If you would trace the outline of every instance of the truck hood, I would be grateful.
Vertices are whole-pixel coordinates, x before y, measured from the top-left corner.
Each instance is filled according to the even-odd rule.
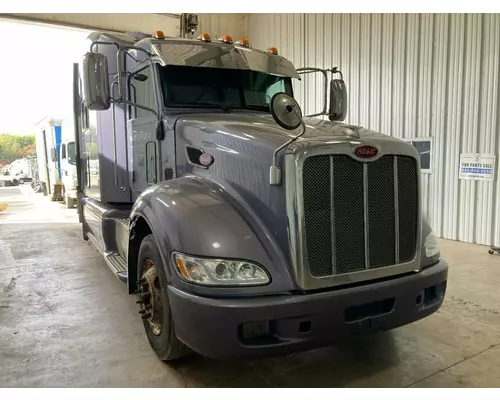
[[[233,203],[246,210],[247,214],[255,217],[255,226],[265,231],[264,236],[274,250],[267,250],[274,255],[279,250],[290,266],[288,236],[288,218],[286,210],[285,184],[273,187],[269,183],[269,170],[272,163],[273,151],[300,132],[301,127],[294,131],[288,131],[280,127],[269,114],[241,113],[227,114],[216,113],[182,114],[168,120],[175,119],[176,172],[178,178],[193,174],[217,183],[233,199]],[[315,145],[341,141],[351,142],[355,140],[361,143],[366,139],[367,143],[379,143],[396,142],[398,146],[413,147],[397,139],[359,127],[312,118],[305,119],[306,132],[296,143],[314,142]],[[209,154],[213,157],[213,162],[208,169],[198,164],[199,152],[190,151],[190,147]],[[278,164],[283,165],[285,150],[278,152]],[[284,183],[289,178],[284,174]]]
[[[217,136],[229,136],[239,140],[248,141],[257,141],[267,143],[273,150],[301,132],[301,127],[291,131],[286,130],[278,125],[270,114],[241,113],[225,114],[205,113],[207,114],[185,114],[179,117],[176,124],[176,132],[182,131],[187,133],[197,131],[205,133],[208,138],[216,139]],[[398,141],[398,140],[384,134],[366,129],[362,127],[315,118],[305,118],[306,131],[299,141],[313,140],[352,139],[354,135],[360,139],[379,137],[385,140]]]

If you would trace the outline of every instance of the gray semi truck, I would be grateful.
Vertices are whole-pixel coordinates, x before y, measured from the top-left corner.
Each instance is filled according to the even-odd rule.
[[[246,40],[235,42],[228,35],[216,39],[205,33],[196,39],[167,38],[160,31],[148,37],[93,32],[88,38],[88,49],[80,64],[74,64],[74,115],[78,161],[78,206],[84,236],[101,252],[111,270],[127,285],[128,294],[135,295],[149,343],[162,361],[177,359],[193,351],[212,358],[261,357],[321,347],[351,336],[391,329],[419,320],[439,310],[445,295],[448,267],[440,255],[432,229],[421,213],[420,156],[413,146],[386,135],[343,123],[346,115],[346,88],[342,78],[334,79],[338,70],[297,69],[274,48],[263,51],[251,48]],[[293,96],[293,81],[312,71],[325,76],[325,108],[321,114],[305,117]]]

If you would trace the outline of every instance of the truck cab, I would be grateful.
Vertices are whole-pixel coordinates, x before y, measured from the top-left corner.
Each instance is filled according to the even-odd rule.
[[[112,271],[127,285],[128,293],[136,296],[148,341],[162,361],[174,360],[192,351],[214,358],[269,356],[325,346],[345,337],[395,328],[426,317],[438,310],[445,296],[448,266],[440,255],[436,239],[421,210],[420,161],[415,147],[392,137],[345,123],[347,91],[343,80],[332,78],[339,70],[297,69],[273,47],[264,51],[252,48],[247,40],[234,41],[228,35],[215,39],[204,33],[196,39],[168,38],[160,32],[139,40],[129,35],[93,32],[88,39],[88,51],[74,70],[74,110],[78,179],[78,204],[84,237],[100,251]],[[293,82],[309,71],[325,75],[325,92],[317,95],[330,101],[321,115],[305,117],[293,95]]]

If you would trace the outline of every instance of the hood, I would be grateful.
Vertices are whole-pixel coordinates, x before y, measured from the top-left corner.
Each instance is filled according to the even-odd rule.
[[[182,168],[188,159],[182,159],[182,154],[186,153],[186,147],[193,147],[213,156],[215,160],[231,155],[240,159],[246,159],[253,164],[261,164],[266,166],[266,176],[270,165],[273,152],[279,147],[301,132],[302,127],[289,131],[279,126],[274,120],[270,114],[256,113],[213,113],[185,114],[178,116],[175,125],[175,133],[177,145],[177,153],[180,157],[177,161],[178,168]],[[315,118],[304,118],[306,132],[294,143],[309,142],[323,142],[327,143],[332,140],[339,141],[350,141],[354,140],[362,142],[368,139],[371,143],[394,142],[401,146],[413,147],[400,140],[378,132],[373,131],[357,126]],[[278,155],[278,162],[280,163],[285,151],[281,151]]]
[[[302,127],[289,131],[279,126],[274,120],[270,114],[244,113],[230,113],[226,114],[214,113],[206,113],[204,114],[185,114],[180,116],[176,124],[176,134],[180,130],[187,133],[197,131],[205,133],[208,138],[214,139],[218,136],[229,136],[238,140],[249,141],[256,140],[270,144],[273,150],[301,132]],[[307,129],[299,141],[312,140],[347,139],[351,140],[353,136],[360,139],[369,138],[380,138],[384,140],[402,142],[400,140],[381,133],[358,126],[316,118],[303,118]]]
[[[287,252],[287,221],[285,201],[285,185],[277,186],[269,186],[269,170],[272,163],[273,151],[300,132],[301,127],[293,131],[288,131],[280,127],[269,114],[242,113],[216,113],[184,114],[178,116],[175,123],[176,169],[178,178],[191,173],[217,182],[237,200],[238,204],[248,209],[260,219],[259,225],[266,225],[283,251]],[[356,140],[362,141],[369,138],[370,142],[385,141],[395,141],[406,147],[405,142],[360,127],[313,118],[305,118],[306,133],[295,143],[311,141],[328,143],[331,139],[352,141],[354,136]],[[195,165],[189,154],[190,147],[209,154],[214,158],[209,170]],[[278,152],[278,165],[282,165],[285,150]]]

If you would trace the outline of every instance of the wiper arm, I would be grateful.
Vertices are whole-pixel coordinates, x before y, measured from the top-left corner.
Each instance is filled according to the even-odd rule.
[[[215,109],[220,109],[227,113],[231,113],[231,109],[229,107],[217,104],[211,103],[197,103],[193,104],[194,107],[198,106],[214,108]]]
[[[265,111],[270,112],[269,107],[260,105],[245,105],[244,109],[245,108],[252,110]]]

